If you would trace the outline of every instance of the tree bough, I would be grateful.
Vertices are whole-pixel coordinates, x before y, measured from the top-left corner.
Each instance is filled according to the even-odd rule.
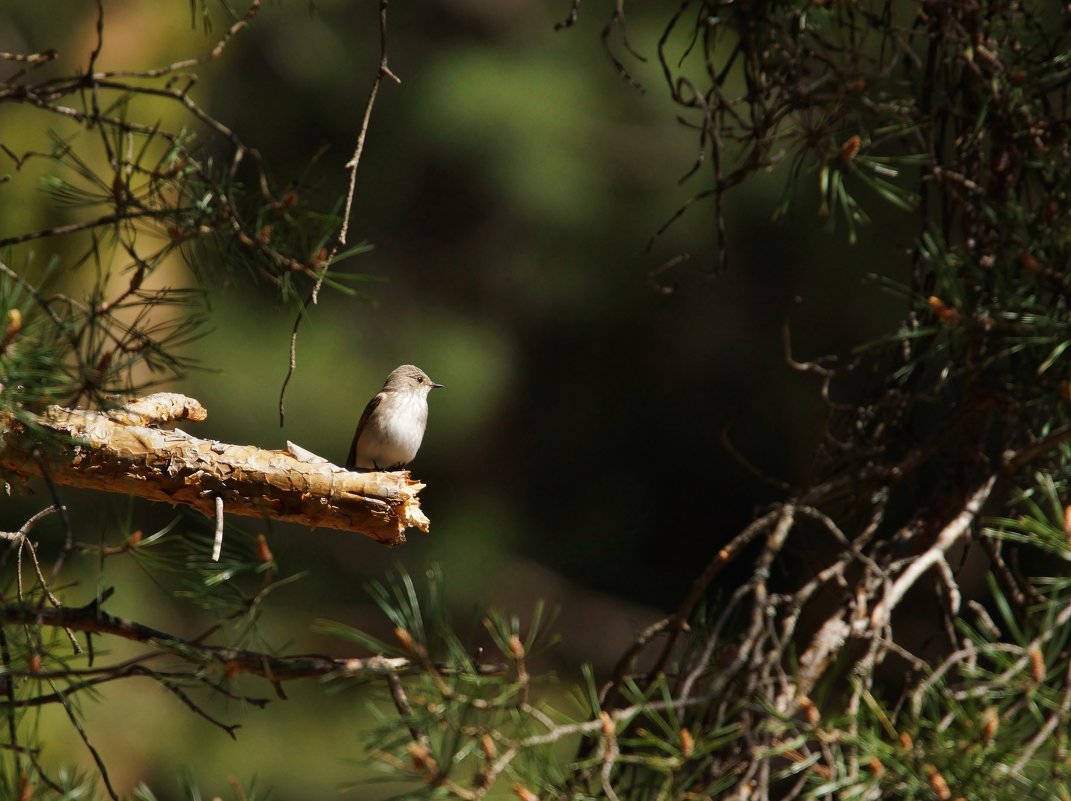
[[[159,427],[179,420],[202,421],[207,413],[196,400],[170,393],[158,393],[107,412],[51,406],[42,415],[0,413],[0,471],[26,476],[40,474],[39,454],[52,482],[187,506],[213,518],[218,497],[229,514],[270,517],[275,520],[356,532],[388,545],[402,544],[409,526],[427,532],[430,526],[416,496],[425,485],[410,478],[408,471],[359,473],[348,471],[325,460],[311,460],[298,448],[282,451],[196,438],[179,429]],[[45,429],[61,436],[44,448],[32,428]]]

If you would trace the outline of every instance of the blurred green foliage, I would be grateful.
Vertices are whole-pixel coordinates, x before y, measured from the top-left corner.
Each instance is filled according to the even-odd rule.
[[[390,64],[403,83],[383,85],[359,173],[351,239],[375,245],[332,271],[353,279],[356,296],[325,291],[301,329],[284,431],[275,420],[295,304],[237,270],[210,299],[204,337],[180,347],[182,376],[166,387],[201,399],[210,412],[196,435],[279,448],[287,438],[338,462],[364,404],[396,363],[415,362],[448,387],[432,400],[430,427],[413,474],[430,485],[421,496],[434,526],[391,554],[348,535],[244,524],[249,532],[264,530],[286,575],[314,574],[273,594],[258,640],[288,651],[329,650],[338,644],[307,631],[308,613],[361,627],[378,625],[360,587],[398,561],[418,575],[437,559],[451,578],[451,601],[463,610],[489,602],[525,610],[537,596],[570,609],[556,624],[565,641],[545,662],[572,670],[582,657],[604,666],[654,611],[677,603],[698,562],[774,494],[721,447],[721,432],[730,422],[737,446],[764,471],[789,480],[805,477],[826,415],[812,381],[784,368],[779,330],[792,314],[797,354],[822,353],[883,334],[913,300],[883,296],[871,273],[907,280],[900,262],[911,236],[898,216],[855,230],[860,246],[823,233],[815,212],[831,185],[804,171],[773,237],[768,221],[782,199],[783,175],[760,175],[725,202],[734,269],[716,274],[708,207],[698,206],[643,254],[650,236],[694,190],[673,184],[695,158],[694,132],[675,125],[656,62],[629,61],[629,69],[650,91],[643,96],[617,74],[599,50],[596,23],[556,33],[565,5],[444,0],[391,7]],[[325,214],[336,208],[378,54],[374,4],[319,0],[314,4],[270,3],[217,61],[199,68],[198,101],[261,152],[275,182]],[[196,764],[197,782],[219,794],[235,764],[279,798],[323,797],[354,774],[343,746],[363,723],[360,699],[347,697],[345,711],[314,687],[287,689],[292,699],[259,712],[234,703],[224,714],[245,724],[237,746],[154,687],[102,691],[102,703],[86,710],[87,724],[124,791],[143,778],[157,788],[177,788],[176,764]],[[187,4],[109,3],[100,68],[145,68],[205,51],[230,22],[226,5],[205,2],[212,29]],[[95,43],[95,9],[52,0],[8,3],[0,13],[0,51],[58,49],[57,70],[85,63]],[[171,598],[182,577],[162,578],[145,565],[88,560],[78,590],[87,601],[105,584],[123,587],[110,609],[172,631],[196,632],[211,622]],[[0,158],[0,238],[68,220],[46,188],[57,178],[44,158],[17,165]],[[133,526],[165,528],[173,512],[136,504],[117,512],[96,497],[70,492],[71,516],[106,542],[122,541]],[[59,238],[1,255],[16,271],[58,260],[57,288],[74,296],[93,288],[97,276],[69,240]],[[77,126],[7,103],[0,107],[0,139],[15,152],[48,148],[47,130],[71,136]],[[56,753],[91,765],[65,721],[51,710],[40,721]],[[629,23],[632,43],[651,57],[665,10],[637,8]],[[682,250],[693,254],[668,294],[649,287],[650,270]],[[15,529],[45,502],[41,493],[2,501],[0,528]],[[331,221],[326,216],[293,219],[295,249],[315,251]],[[207,523],[184,516],[172,536],[192,551],[206,543]],[[149,124],[174,122],[172,107],[149,101],[135,109]],[[195,282],[183,266],[169,262],[163,283],[183,289]],[[60,529],[51,519],[37,529],[47,553]],[[668,502],[675,492],[697,494],[698,501]]]

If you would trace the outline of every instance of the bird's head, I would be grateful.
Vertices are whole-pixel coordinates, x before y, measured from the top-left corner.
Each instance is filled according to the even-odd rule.
[[[384,391],[408,391],[419,392],[425,396],[433,389],[442,387],[444,385],[435,382],[422,370],[416,366],[407,364],[398,367],[390,373],[383,387]]]

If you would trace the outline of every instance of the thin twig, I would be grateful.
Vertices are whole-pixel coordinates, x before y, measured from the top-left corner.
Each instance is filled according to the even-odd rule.
[[[407,726],[414,741],[426,747],[430,746],[426,733],[414,722],[413,711],[406,695],[400,679],[396,674],[387,674],[386,679],[389,691],[396,708]]]
[[[224,505],[222,496],[216,495],[214,500],[215,506],[215,516],[214,539],[212,554],[212,561],[218,562],[220,558],[223,544],[224,530]]]
[[[922,554],[915,558],[887,589],[884,596],[871,613],[869,623],[871,629],[876,632],[887,625],[892,612],[906,593],[928,569],[944,558],[950,548],[968,531],[991,492],[997,480],[997,475],[990,475],[972,494],[960,512],[938,535],[933,545]]]
[[[50,682],[54,692],[61,697],[61,705],[67,715],[69,720],[90,753],[109,795],[114,801],[118,801],[119,797],[113,786],[105,764],[99,752],[90,740],[88,734],[67,699],[55,684]]]
[[[738,554],[760,534],[772,527],[782,514],[782,510],[775,510],[756,519],[724,546],[695,581],[687,595],[672,618],[668,627],[669,635],[661,653],[648,674],[648,683],[664,668],[680,635],[683,631],[694,609],[702,598],[711,582],[735,559]]]
[[[4,692],[0,694],[5,699],[9,743],[12,751],[13,771],[12,776],[18,776],[22,773],[16,711],[16,695],[13,678],[10,674],[12,669],[12,660],[5,627],[0,625],[0,662],[6,675],[0,676],[0,687]]]
[[[96,602],[80,607],[38,608],[21,604],[0,604],[0,620],[10,623],[64,627],[93,634],[108,634],[126,639],[150,644],[195,664],[217,663],[234,672],[243,672],[268,678],[274,682],[331,676],[340,677],[408,672],[413,669],[410,661],[403,658],[374,657],[362,658],[339,658],[321,655],[278,656],[243,649],[201,644],[130,620],[113,616],[100,610]]]
[[[1023,769],[1042,745],[1047,742],[1058,726],[1066,727],[1068,717],[1071,712],[1071,663],[1069,663],[1064,678],[1064,690],[1059,707],[1048,717],[1042,726],[1026,744],[1015,763],[1006,769],[1007,775],[1012,778],[1021,778]]]
[[[336,240],[323,262],[312,289],[305,299],[292,327],[288,356],[288,368],[280,389],[279,402],[279,412],[280,428],[285,424],[285,395],[288,385],[296,370],[296,351],[299,328],[310,306],[318,304],[318,296],[328,269],[341,248],[347,244],[352,209],[357,183],[358,168],[364,149],[372,113],[383,78],[388,78],[397,84],[402,82],[389,68],[387,49],[387,13],[390,0],[380,0],[379,8],[380,60],[364,110],[353,155],[345,166],[349,173],[349,181],[343,209],[341,226]]]
[[[94,73],[93,77],[98,80],[119,77],[146,79],[159,78],[202,65],[219,58],[232,38],[241,30],[259,13],[261,6],[261,0],[251,0],[249,7],[243,16],[235,21],[213,47],[210,51],[201,56],[177,61],[160,68],[136,71],[107,71]]]

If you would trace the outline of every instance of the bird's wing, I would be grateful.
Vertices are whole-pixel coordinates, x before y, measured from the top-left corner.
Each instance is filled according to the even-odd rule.
[[[356,466],[356,454],[358,442],[362,433],[371,414],[376,409],[383,399],[383,393],[378,393],[369,402],[365,408],[361,416],[347,456],[346,465],[347,469],[354,469]]]

